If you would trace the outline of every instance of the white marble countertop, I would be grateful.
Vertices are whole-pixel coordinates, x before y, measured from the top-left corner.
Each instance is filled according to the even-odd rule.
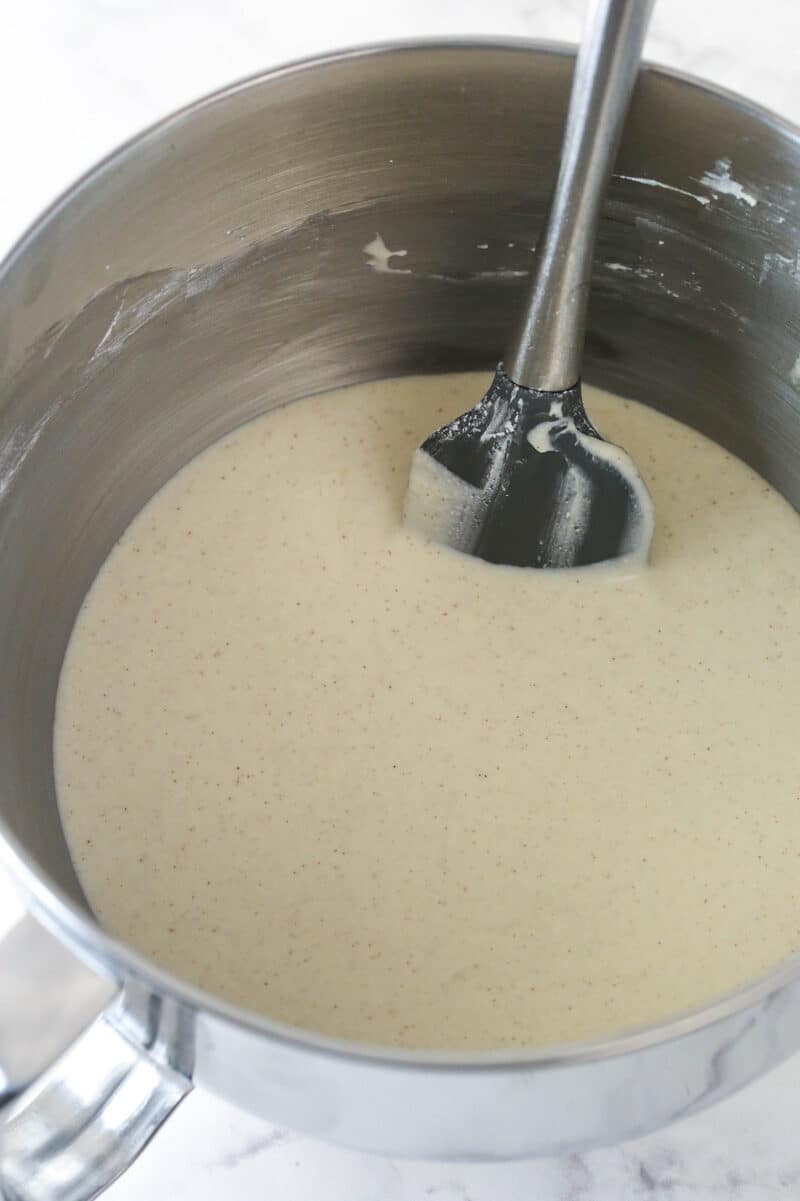
[[[290,5],[249,0],[9,0],[3,7],[3,68],[0,79],[4,170],[0,176],[0,253],[5,250],[55,194],[114,145],[177,106],[231,80],[285,60],[338,46],[422,35],[516,35],[575,41],[585,0],[336,0],[308,0]],[[800,1198],[800,1061],[799,1057],[708,1113],[633,1144],[563,1160],[467,1167],[392,1162],[331,1148],[257,1122],[200,1090],[192,1093],[130,1171],[108,1191],[109,1201],[199,1201],[275,1199],[282,1201],[650,1201],[762,1201]],[[649,59],[702,76],[747,95],[800,123],[800,1],[795,0],[659,0],[646,50]],[[0,875],[0,933],[16,918],[19,903]]]

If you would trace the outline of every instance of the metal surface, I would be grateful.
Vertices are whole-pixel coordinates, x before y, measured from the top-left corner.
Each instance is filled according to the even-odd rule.
[[[134,512],[188,457],[248,417],[312,391],[392,373],[494,364],[522,289],[556,161],[573,60],[562,51],[518,45],[427,46],[353,53],[256,79],[180,113],[111,157],[47,214],[0,269],[0,763],[3,854],[40,920],[80,957],[125,982],[125,1014],[166,1008],[172,1014],[164,1043],[192,1052],[180,1073],[273,1121],[337,1142],[402,1155],[437,1158],[495,1158],[562,1152],[630,1137],[704,1107],[763,1072],[800,1046],[800,964],[794,960],[746,990],[663,1025],[606,1042],[515,1054],[415,1055],[333,1042],[245,1013],[175,979],[95,926],[70,863],[55,804],[51,740],[57,677],[74,616],[96,569]],[[665,73],[643,70],[599,227],[585,355],[587,379],[656,406],[706,432],[749,462],[797,505],[800,500],[800,285],[795,266],[800,234],[800,140],[796,131],[746,103]],[[713,185],[728,172],[755,205]],[[377,233],[402,259],[364,253]]]
[[[118,986],[77,961],[69,951],[27,914],[0,942],[0,1108],[22,1091],[42,1073],[109,1003],[118,991]]]
[[[90,1201],[127,1167],[191,1087],[193,1033],[185,1012],[130,983],[122,994],[118,984],[93,972],[28,915],[0,943],[0,1196],[6,1201]]]
[[[118,1003],[98,1018],[54,1065],[15,1103],[4,1117],[0,1131],[0,1193],[6,1201],[91,1201],[125,1170],[192,1087],[189,1078],[172,1064],[174,1045],[154,1031],[143,1041],[138,1030],[131,1034],[127,1001],[122,997]]]
[[[557,392],[573,387],[580,379],[585,325],[597,229],[602,203],[639,67],[641,53],[654,0],[592,0],[577,57],[556,183],[543,230],[537,242],[528,300],[504,359],[504,368],[513,382],[538,391]]]

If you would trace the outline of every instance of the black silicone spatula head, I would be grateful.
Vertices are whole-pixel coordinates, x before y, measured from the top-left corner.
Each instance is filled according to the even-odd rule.
[[[622,558],[635,562],[645,562],[653,530],[652,504],[646,486],[626,452],[600,438],[584,411],[579,384],[560,392],[539,392],[514,384],[500,366],[487,393],[477,406],[430,436],[415,453],[404,515],[407,524],[430,538],[493,563],[537,567],[578,567]]]
[[[475,407],[429,437],[414,455],[405,508],[406,523],[433,539],[495,563],[537,567],[579,567],[616,559],[646,562],[654,525],[652,502],[641,476],[625,451],[604,441],[587,416],[581,398],[580,371],[594,244],[602,199],[633,88],[653,0],[594,0],[577,60],[557,182],[536,251],[529,292],[520,325],[486,395]]]

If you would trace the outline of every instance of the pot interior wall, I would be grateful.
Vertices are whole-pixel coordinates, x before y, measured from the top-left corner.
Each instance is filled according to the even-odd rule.
[[[321,389],[394,373],[491,366],[502,351],[504,331],[519,300],[552,177],[571,70],[569,55],[519,46],[411,48],[338,60],[246,85],[168,122],[101,167],[36,229],[0,277],[0,563],[0,813],[39,866],[78,900],[81,896],[56,815],[51,743],[55,692],[66,641],[82,598],[110,547],[142,504],[185,461],[227,430],[263,411]],[[586,376],[693,424],[745,458],[793,502],[800,505],[800,199],[800,145],[790,130],[701,88],[650,70],[640,82],[603,217],[590,313]],[[364,253],[378,234],[395,257]]]

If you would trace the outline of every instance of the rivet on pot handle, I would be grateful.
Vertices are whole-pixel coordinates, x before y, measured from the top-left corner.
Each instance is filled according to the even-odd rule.
[[[96,974],[67,950],[29,915],[0,942],[0,1107],[0,1178],[1,1201],[91,1201],[125,1170],[190,1089],[193,1015],[166,998],[155,998],[132,982],[121,988]]]

